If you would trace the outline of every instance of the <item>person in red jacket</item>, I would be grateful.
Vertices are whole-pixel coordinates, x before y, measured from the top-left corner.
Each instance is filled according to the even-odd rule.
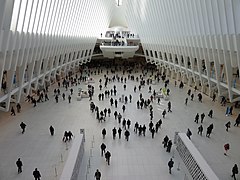
[[[227,144],[224,144],[224,152],[225,150],[224,155],[227,156],[227,152],[230,148],[230,144],[229,143],[225,143]]]

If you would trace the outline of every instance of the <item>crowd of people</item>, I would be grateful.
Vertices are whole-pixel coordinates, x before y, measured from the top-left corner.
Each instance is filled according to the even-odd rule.
[[[172,113],[172,105],[173,101],[167,100],[167,105],[162,111],[162,117],[155,117],[153,108],[162,101],[166,101],[163,97],[157,97],[157,92],[161,92],[160,86],[153,86],[152,83],[153,80],[163,84],[166,89],[167,96],[171,96],[170,92],[169,81],[164,73],[158,72],[152,69],[148,70],[140,69],[141,73],[136,74],[128,72],[124,69],[119,69],[115,67],[115,69],[108,70],[103,72],[100,68],[90,69],[84,72],[89,76],[92,76],[97,74],[102,76],[99,80],[98,85],[95,81],[95,87],[99,87],[98,94],[93,99],[94,92],[94,88],[89,91],[90,112],[94,114],[98,123],[107,123],[111,119],[118,122],[118,126],[114,126],[110,129],[104,128],[101,131],[103,140],[109,135],[115,141],[118,134],[118,139],[121,139],[123,133],[125,139],[131,143],[130,136],[144,137],[148,134],[153,140],[156,134],[164,127],[164,120],[168,113]],[[86,76],[81,76],[84,73],[80,71],[80,75],[76,75],[66,76],[63,80],[58,82],[58,87],[53,90],[53,98],[57,104],[60,100],[65,101],[65,97],[68,97],[68,103],[71,103],[72,97],[74,90],[73,86],[81,85],[81,82],[87,81]],[[136,111],[149,111],[149,117],[144,124],[139,123],[137,119],[131,119],[124,114],[128,111],[128,106],[132,103],[136,103]],[[193,120],[196,124],[200,123],[197,133],[202,136],[204,129],[206,129],[206,137],[210,138],[210,136],[214,128],[214,124],[212,123],[207,126],[203,123],[207,112],[198,112]],[[34,108],[39,103],[44,103],[45,101],[49,101],[48,88],[44,89],[38,90],[36,94],[27,96],[26,101],[32,103]],[[110,157],[114,159],[114,155],[108,150],[106,150],[108,145],[102,142],[100,147],[101,151],[101,156],[104,156],[107,164],[110,165]],[[173,144],[169,135],[166,134],[162,142],[164,148],[166,148],[166,152],[170,153]],[[185,106],[189,105],[189,98],[192,102],[194,99],[194,95],[197,90],[196,86],[193,93],[191,89],[188,89],[185,99]],[[64,131],[63,142],[70,141],[74,134],[70,131]],[[23,163],[19,157],[17,163],[18,173],[22,172]],[[96,105],[98,101],[109,101],[109,106],[104,107]],[[171,175],[174,162],[172,157],[167,164],[169,168],[169,172]],[[41,176],[39,170],[36,168],[33,173],[34,178],[39,180]],[[233,106],[228,106],[225,115],[232,116]],[[191,128],[186,128],[186,135],[191,141],[192,132]],[[20,126],[22,130],[22,134],[25,133],[26,127],[27,125],[23,122],[21,122]],[[204,99],[200,91],[197,95],[199,103],[202,103]],[[99,169],[94,174],[97,180],[100,180],[101,176]],[[54,134],[54,128],[52,124],[49,128],[50,134],[52,137]],[[135,83],[133,90],[128,89],[128,83]],[[231,125],[230,121],[225,124],[226,128],[228,132]],[[213,110],[211,109],[208,113],[208,117],[213,118]],[[148,90],[148,95],[146,96],[142,91],[146,86]],[[240,115],[239,115],[234,126],[238,126],[240,122]],[[226,155],[230,145],[226,142],[229,145],[227,149],[224,143],[224,155]],[[234,178],[236,175],[237,165],[235,163],[233,173]],[[178,88],[182,89],[185,84],[181,81]],[[16,107],[19,113],[21,109],[21,105],[18,103]],[[14,108],[13,106],[11,110],[11,115],[16,115]],[[222,99],[221,104],[226,105],[226,99]],[[116,86],[116,83],[122,83],[122,88]],[[216,98],[214,94],[212,101],[215,101]]]

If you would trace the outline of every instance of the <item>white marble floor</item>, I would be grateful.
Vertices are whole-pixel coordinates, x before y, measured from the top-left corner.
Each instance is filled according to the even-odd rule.
[[[239,154],[240,146],[240,131],[238,127],[233,127],[234,120],[239,110],[234,110],[234,115],[231,117],[225,117],[225,107],[220,106],[218,102],[213,102],[207,96],[203,96],[203,103],[199,103],[196,98],[198,92],[196,92],[194,101],[190,101],[186,107],[184,104],[188,88],[181,89],[175,88],[171,82],[170,86],[171,92],[170,98],[173,112],[166,115],[166,117],[163,121],[162,129],[156,134],[154,139],[151,138],[151,134],[147,131],[146,137],[140,137],[133,133],[133,126],[136,121],[148,127],[149,119],[149,109],[140,110],[136,108],[136,102],[139,97],[139,91],[133,92],[133,86],[139,84],[135,81],[127,80],[127,90],[123,91],[123,83],[117,83],[110,83],[106,89],[110,89],[116,84],[118,92],[115,98],[117,99],[123,94],[127,95],[132,94],[133,98],[132,103],[126,104],[126,111],[123,115],[126,119],[130,119],[132,123],[130,130],[130,140],[127,142],[124,138],[113,140],[111,131],[113,127],[119,128],[119,124],[114,120],[113,113],[116,110],[122,113],[122,102],[118,108],[112,107],[112,116],[106,118],[106,122],[100,123],[95,119],[95,114],[91,113],[89,109],[89,99],[83,99],[80,101],[76,101],[76,94],[78,87],[74,87],[75,94],[73,95],[71,104],[61,99],[57,104],[53,96],[53,91],[49,92],[50,101],[38,104],[34,109],[31,104],[23,103],[22,112],[13,117],[8,113],[0,112],[0,180],[29,180],[33,179],[32,172],[36,166],[40,171],[43,179],[51,180],[59,178],[71,144],[66,144],[62,142],[62,138],[64,130],[71,130],[74,134],[79,133],[79,128],[85,128],[86,134],[85,154],[79,177],[79,180],[90,179],[94,179],[94,173],[97,168],[101,171],[103,180],[120,179],[130,180],[137,179],[148,179],[150,180],[161,179],[165,180],[184,179],[185,173],[185,169],[173,146],[173,150],[170,154],[166,152],[161,143],[164,136],[167,135],[173,140],[175,131],[186,132],[188,127],[193,131],[192,141],[206,160],[218,177],[222,180],[231,179],[231,169],[234,163],[239,163],[240,158]],[[214,111],[214,119],[206,117],[203,123],[204,131],[204,136],[197,135],[197,124],[193,122],[196,112],[207,114],[211,107]],[[109,98],[107,98],[103,101],[98,101],[99,85],[98,81],[104,74],[94,76],[96,81],[95,85],[95,93],[93,101],[101,110],[110,107]],[[103,141],[106,144],[108,149],[112,154],[110,166],[107,165],[104,158],[100,156],[100,145]],[[160,118],[162,110],[167,107],[167,101],[162,100],[160,106],[155,102],[153,103],[154,113],[154,123]],[[21,157],[23,164],[23,173],[17,175],[17,169],[15,163],[18,157]],[[206,128],[210,123],[214,123],[213,133],[210,139],[205,137]],[[172,175],[168,173],[167,163],[172,156],[175,162]],[[230,142],[230,149],[228,157],[223,155],[223,143]],[[22,135],[19,125],[22,121],[27,124],[26,133]],[[149,98],[148,85],[141,90],[144,98]],[[51,137],[48,129],[50,125],[54,126],[56,131],[55,136]],[[227,133],[225,130],[225,124],[229,119],[233,125]],[[101,131],[105,127],[107,130],[106,139],[102,140]],[[157,90],[164,85],[161,83],[156,85],[152,85],[152,88]],[[89,157],[91,166],[86,174],[86,169]],[[86,89],[86,85],[83,83],[79,86]],[[176,170],[180,161],[180,171]],[[61,88],[61,92],[65,92],[65,88]]]

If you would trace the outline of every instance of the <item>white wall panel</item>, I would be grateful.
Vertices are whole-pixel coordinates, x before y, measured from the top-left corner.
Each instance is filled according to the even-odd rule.
[[[100,33],[107,29],[110,21],[113,8],[115,2],[102,0],[91,1],[85,0],[35,0],[2,0],[0,8],[3,15],[0,19],[0,80],[3,76],[3,71],[7,71],[7,94],[0,93],[0,102],[6,102],[6,108],[1,110],[8,111],[12,95],[16,95],[16,102],[19,102],[23,89],[26,89],[27,93],[31,93],[31,83],[35,84],[35,89],[38,89],[38,80],[50,80],[50,77],[55,78],[56,73],[62,70],[66,72],[85,59],[91,59],[96,40]],[[75,54],[84,50],[88,50],[88,54],[78,58]],[[18,84],[13,84],[13,78],[16,73]],[[58,61],[61,56],[61,62]],[[0,83],[0,88],[3,86]]]
[[[202,83],[207,82],[209,87],[209,96],[214,89],[212,87],[217,86],[219,96],[224,91],[223,89],[227,87],[228,91],[228,96],[231,102],[233,99],[233,92],[239,92],[236,88],[232,87],[232,81],[234,68],[240,67],[239,42],[240,23],[238,20],[240,17],[240,0],[163,0],[153,0],[146,3],[143,1],[127,0],[127,17],[130,29],[135,29],[139,35],[143,46],[144,52],[157,51],[163,54],[167,52],[168,60],[158,58],[153,61],[161,62],[167,65],[172,65],[172,62],[169,61],[170,53],[173,58],[177,54],[178,64],[176,64],[175,59],[172,60],[175,68],[190,72],[199,79]],[[220,72],[220,66],[224,66],[223,67],[225,77],[223,81],[219,78],[223,73]],[[202,60],[204,60],[206,68],[206,72],[202,72]],[[191,69],[187,67],[188,57],[190,57]],[[195,57],[197,60],[197,69],[194,65]],[[149,53],[145,55],[147,59],[151,58]],[[181,58],[183,55],[183,64],[181,64]],[[215,74],[213,79],[212,73],[213,69]],[[143,10],[149,12],[143,14]]]
[[[231,85],[233,69],[240,67],[240,45],[239,41],[240,25],[239,21],[240,17],[240,0],[150,0],[126,0],[122,2],[126,9],[126,19],[130,29],[139,34],[144,52],[148,51],[148,56],[146,54],[146,59],[150,59],[154,63],[162,63],[166,66],[173,66],[176,71],[184,71],[189,80],[190,74],[195,80],[198,79],[201,83],[206,82],[213,87],[215,82],[220,96],[224,88],[228,88],[229,99],[232,100],[233,91],[237,91]],[[28,78],[27,92],[30,92],[31,83],[35,83],[37,89],[38,79],[49,79],[51,75],[55,76],[58,71],[67,71],[72,67],[79,62],[83,62],[91,58],[97,37],[108,27],[112,17],[115,4],[115,0],[95,0],[95,1],[83,0],[2,0],[0,6],[0,51],[0,79],[4,70],[9,71],[8,76],[9,89],[7,94],[2,97],[0,95],[0,101],[5,101],[10,102],[12,91],[12,79],[16,71],[20,82],[18,94],[18,100],[21,95],[22,88],[27,88],[23,86],[25,71],[27,68]],[[225,73],[226,81],[220,82],[221,70],[220,65],[222,65]],[[202,60],[204,60],[206,67],[206,72],[202,72]],[[214,69],[215,75],[213,80],[211,76],[210,69]],[[79,51],[81,56],[77,59],[75,54],[78,54]],[[188,58],[191,63],[191,68],[188,67]],[[44,69],[40,70],[42,62],[44,63]],[[210,67],[210,63],[214,63],[214,67]],[[178,59],[178,64],[175,60],[175,55]],[[157,58],[155,55],[155,50],[158,54]],[[82,51],[85,55],[81,58]],[[86,50],[88,51],[86,58],[85,56]],[[213,91],[210,86],[209,91]],[[154,57],[151,57],[151,51]],[[197,64],[194,63],[197,58]],[[167,58],[164,55],[166,52]],[[160,57],[161,52],[162,60]]]

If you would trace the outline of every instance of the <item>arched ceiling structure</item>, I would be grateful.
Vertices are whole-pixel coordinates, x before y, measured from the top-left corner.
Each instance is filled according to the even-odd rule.
[[[219,94],[227,90],[231,101],[234,93],[240,95],[240,90],[232,86],[233,76],[236,70],[240,68],[240,0],[234,0],[0,0],[0,80],[7,84],[7,89],[0,96],[0,102],[4,102],[7,110],[10,104],[12,95],[16,97],[15,101],[19,101],[23,91],[27,94],[33,89],[37,89],[41,85],[62,73],[66,73],[78,65],[90,61],[96,41],[100,34],[113,26],[124,26],[139,35],[147,61],[161,65],[181,73],[188,79],[192,78],[195,82],[199,81],[203,84],[207,84],[209,88],[216,85]],[[201,67],[206,65],[206,72],[201,72]],[[225,80],[221,81],[220,77],[225,74]]]

